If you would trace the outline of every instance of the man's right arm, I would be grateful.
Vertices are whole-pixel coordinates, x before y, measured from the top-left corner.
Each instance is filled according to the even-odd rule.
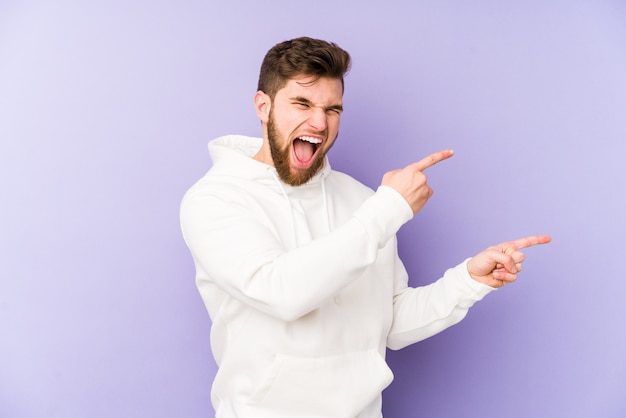
[[[199,269],[200,278],[210,280],[233,297],[259,310],[288,321],[296,319],[319,307],[358,277],[362,271],[376,260],[378,251],[395,235],[400,226],[412,218],[413,214],[405,199],[397,191],[382,185],[375,194],[366,200],[348,221],[325,236],[293,250],[286,251],[273,230],[259,220],[244,205],[234,205],[207,193],[192,193],[185,197],[181,206],[181,225],[185,240]]]

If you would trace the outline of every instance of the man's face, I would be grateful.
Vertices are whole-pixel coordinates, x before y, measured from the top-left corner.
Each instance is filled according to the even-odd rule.
[[[337,137],[342,109],[342,97],[343,87],[340,79],[322,78],[317,80],[310,76],[303,76],[288,81],[285,87],[278,91],[272,103],[267,124],[267,133],[273,164],[284,183],[296,186],[306,183],[322,168],[325,156]]]

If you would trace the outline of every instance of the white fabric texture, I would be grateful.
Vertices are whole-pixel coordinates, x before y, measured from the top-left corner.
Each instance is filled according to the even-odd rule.
[[[429,337],[462,320],[470,307],[493,289],[470,279],[465,262],[445,272],[443,277],[429,286],[410,289],[406,271],[397,253],[395,233],[412,217],[412,211],[400,194],[388,187],[381,187],[375,192],[345,174],[332,170],[326,160],[323,170],[305,185],[293,187],[281,182],[272,167],[251,159],[261,145],[262,139],[227,135],[208,144],[214,166],[186,194],[181,205],[181,227],[196,266],[196,283],[212,320],[211,347],[219,368],[213,385],[211,397],[218,418],[272,417],[381,418],[381,392],[394,378],[384,360],[386,348],[398,349]]]

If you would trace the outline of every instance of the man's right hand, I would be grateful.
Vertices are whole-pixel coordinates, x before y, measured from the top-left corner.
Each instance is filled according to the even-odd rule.
[[[411,164],[401,169],[394,170],[386,173],[383,177],[381,184],[386,186],[391,187],[401,193],[412,209],[414,215],[418,213],[425,205],[434,192],[427,184],[427,178],[423,171],[428,168],[440,162],[449,158],[454,154],[453,150],[448,149],[434,153],[419,161]]]

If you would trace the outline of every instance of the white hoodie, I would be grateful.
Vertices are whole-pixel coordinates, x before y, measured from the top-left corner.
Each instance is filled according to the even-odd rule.
[[[212,320],[211,347],[219,368],[213,385],[211,398],[218,418],[381,418],[381,391],[392,382],[393,376],[384,359],[387,348],[398,349],[431,336],[462,320],[470,307],[493,289],[470,279],[465,262],[445,273],[444,277],[429,286],[410,289],[406,271],[397,254],[395,234],[402,225],[412,218],[412,211],[402,196],[391,188],[382,186],[375,192],[345,174],[331,170],[327,160],[322,171],[304,185],[295,187],[282,183],[272,167],[252,159],[262,144],[262,139],[227,135],[208,144],[214,167],[186,193],[181,206],[181,227],[195,264],[197,285]]]

